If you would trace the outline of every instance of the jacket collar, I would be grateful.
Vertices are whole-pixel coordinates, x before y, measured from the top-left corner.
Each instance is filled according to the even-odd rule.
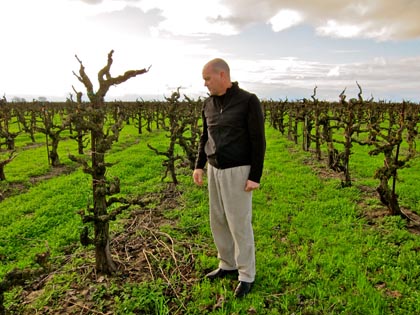
[[[234,81],[236,82],[232,82],[232,86],[226,90],[226,91],[225,95],[229,95],[234,92],[238,90],[239,88],[238,82]]]

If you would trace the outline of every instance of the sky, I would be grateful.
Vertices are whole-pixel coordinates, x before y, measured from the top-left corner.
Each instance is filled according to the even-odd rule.
[[[10,101],[17,97],[30,101],[41,97],[53,101],[65,101],[76,90],[86,94],[86,90],[74,74],[78,72],[80,66],[76,56],[82,61],[86,72],[97,90],[97,73],[106,65],[108,53],[114,49],[111,75],[115,77],[127,71],[151,67],[148,72],[109,89],[106,99],[110,100],[163,99],[179,88],[181,93],[191,98],[205,97],[207,93],[202,77],[203,64],[214,58],[224,58],[230,66],[232,81],[238,81],[240,87],[256,94],[261,99],[284,100],[310,99],[316,86],[318,100],[336,101],[344,89],[348,98],[357,97],[359,82],[365,99],[420,102],[420,0],[355,0],[351,1],[331,0],[88,0],[0,0],[0,95]]]

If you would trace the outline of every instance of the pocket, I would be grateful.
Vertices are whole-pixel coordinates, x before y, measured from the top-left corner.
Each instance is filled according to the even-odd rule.
[[[250,165],[246,165],[242,166],[239,166],[241,175],[245,182],[246,184],[246,179],[247,181],[249,176],[250,170]]]

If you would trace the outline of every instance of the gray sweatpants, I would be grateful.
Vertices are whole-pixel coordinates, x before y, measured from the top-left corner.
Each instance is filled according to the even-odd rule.
[[[214,240],[218,251],[219,267],[226,270],[238,269],[239,273],[239,281],[253,282],[255,278],[255,252],[254,237],[252,225],[252,192],[246,192],[245,187],[251,166],[243,166],[225,169],[218,169],[208,164],[208,185],[210,204],[210,224]]]

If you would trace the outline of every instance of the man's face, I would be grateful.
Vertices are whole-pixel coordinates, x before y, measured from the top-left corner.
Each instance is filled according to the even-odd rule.
[[[223,90],[223,83],[222,79],[223,75],[223,72],[216,71],[210,66],[205,66],[203,69],[202,76],[203,74],[204,85],[206,86],[210,93],[210,95],[221,95],[225,93],[225,90]]]

